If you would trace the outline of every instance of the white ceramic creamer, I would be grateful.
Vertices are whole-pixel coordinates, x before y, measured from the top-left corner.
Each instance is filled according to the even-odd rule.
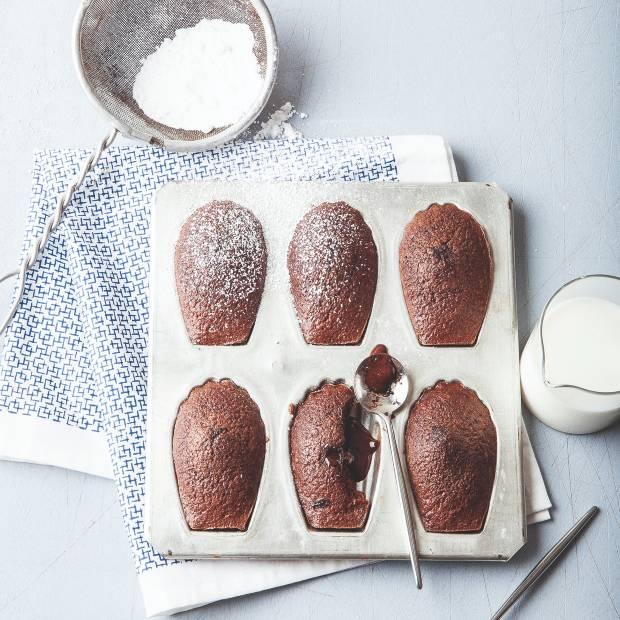
[[[557,291],[548,302],[523,351],[521,359],[521,381],[524,400],[530,411],[545,423],[558,430],[571,433],[586,433],[598,431],[610,425],[620,418],[620,279],[613,276],[591,275],[570,282]]]

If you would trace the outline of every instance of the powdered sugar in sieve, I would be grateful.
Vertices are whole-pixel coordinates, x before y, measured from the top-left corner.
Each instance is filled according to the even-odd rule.
[[[133,85],[133,97],[145,115],[154,120],[174,128],[201,131],[206,134],[218,128],[229,126],[240,118],[251,108],[259,97],[263,84],[259,62],[253,50],[255,43],[254,35],[247,24],[204,19],[192,27],[177,30],[173,38],[167,38],[152,54],[142,61],[142,65]]]

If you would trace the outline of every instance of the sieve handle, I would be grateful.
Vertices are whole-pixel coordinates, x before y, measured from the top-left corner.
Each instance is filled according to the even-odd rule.
[[[112,144],[119,133],[114,127],[110,132],[88,156],[83,162],[79,172],[67,187],[64,193],[59,196],[54,213],[47,220],[43,231],[39,237],[35,238],[19,269],[5,274],[0,277],[0,283],[13,277],[18,277],[15,297],[12,306],[0,326],[0,335],[5,331],[15,314],[18,307],[24,291],[26,273],[37,261],[51,234],[58,226],[66,209],[74,194],[80,187],[87,176],[98,163],[103,152]]]

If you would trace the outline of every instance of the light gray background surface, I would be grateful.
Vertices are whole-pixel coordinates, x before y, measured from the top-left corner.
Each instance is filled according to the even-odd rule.
[[[406,0],[269,0],[280,39],[282,64],[272,104],[280,105],[289,99],[310,116],[297,124],[307,136],[419,133],[442,133],[454,148],[461,179],[498,182],[515,200],[519,314],[522,343],[552,291],[573,276],[595,272],[620,273],[619,0],[488,0],[411,2]],[[620,427],[592,436],[566,436],[547,428],[526,413],[526,422],[555,506],[551,522],[529,528],[529,545],[508,565],[424,564],[425,589],[416,593],[406,563],[385,563],[227,602],[185,614],[183,618],[427,618],[484,618],[490,615],[544,551],[593,503],[604,511],[566,557],[513,612],[513,618],[620,618]],[[26,464],[0,463],[0,618],[144,618],[144,611],[111,482],[57,469]],[[14,266],[22,238],[30,180],[31,152],[35,147],[92,146],[104,135],[106,125],[84,97],[72,70],[70,36],[76,1],[43,2],[3,1],[0,31],[0,270]],[[0,303],[7,304],[7,287],[0,290]]]

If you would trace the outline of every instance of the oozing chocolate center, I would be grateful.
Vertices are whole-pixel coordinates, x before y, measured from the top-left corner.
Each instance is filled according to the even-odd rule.
[[[377,451],[379,443],[361,423],[360,421],[354,418],[349,418],[347,422],[347,427],[346,431],[348,451],[353,455],[352,461],[349,465],[349,470],[354,481],[358,482],[363,480],[367,477],[372,461],[372,455]]]
[[[364,480],[368,474],[372,460],[372,455],[377,451],[379,443],[356,417],[348,417],[345,423],[345,443],[344,447],[325,446],[324,458],[331,467],[347,468],[350,478],[356,482]]]

